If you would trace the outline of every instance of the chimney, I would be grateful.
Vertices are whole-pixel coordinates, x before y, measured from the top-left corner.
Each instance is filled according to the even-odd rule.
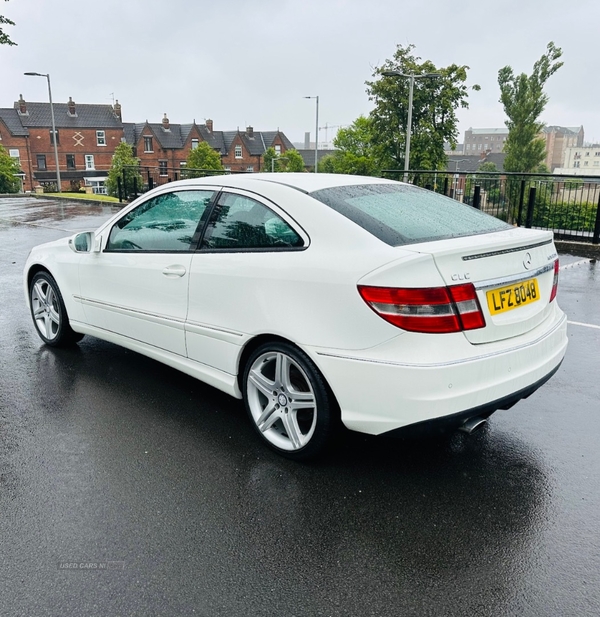
[[[73,101],[71,97],[69,97],[68,106],[68,115],[71,116],[76,116],[76,111],[75,102]]]
[[[117,99],[114,105],[114,113],[121,122],[122,120],[121,106],[119,103]]]
[[[254,137],[253,128],[252,126],[248,126],[246,129],[246,133],[248,138],[253,139]]]
[[[211,133],[213,132],[213,120],[211,119],[206,119],[205,121],[205,125],[208,131]]]
[[[22,94],[20,94],[20,98],[18,102],[19,106],[19,114],[24,115],[28,115],[28,113],[25,100],[23,98]]]
[[[162,125],[164,130],[169,130],[170,128],[170,123],[166,113],[164,113],[164,116],[162,120]]]
[[[310,149],[310,132],[305,132],[304,145],[304,149]]]

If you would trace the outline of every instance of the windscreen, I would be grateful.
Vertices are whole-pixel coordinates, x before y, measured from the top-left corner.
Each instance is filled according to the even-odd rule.
[[[387,244],[394,246],[495,232],[511,228],[508,224],[469,206],[427,190],[408,185],[392,184],[364,184],[329,188],[313,191],[310,195],[348,218]]]

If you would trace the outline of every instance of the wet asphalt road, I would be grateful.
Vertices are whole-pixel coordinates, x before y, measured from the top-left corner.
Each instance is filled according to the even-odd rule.
[[[112,214],[111,207],[60,205],[47,201],[0,199],[0,616],[220,616],[567,615],[600,615],[600,327],[600,289],[600,265],[563,254],[559,299],[571,322],[567,358],[555,378],[529,399],[494,415],[486,428],[470,437],[458,434],[445,441],[401,441],[346,434],[324,460],[310,466],[289,462],[268,451],[256,440],[240,403],[213,389],[142,356],[87,336],[74,350],[52,350],[41,345],[26,309],[21,283],[22,268],[30,246],[95,226]],[[58,567],[75,562],[77,571]]]

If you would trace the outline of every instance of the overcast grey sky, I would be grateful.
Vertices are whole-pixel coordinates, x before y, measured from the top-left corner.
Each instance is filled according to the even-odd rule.
[[[25,70],[51,74],[54,102],[66,102],[70,95],[78,103],[112,103],[112,95],[122,104],[124,121],[160,121],[165,111],[172,122],[183,123],[213,118],[215,130],[230,130],[251,125],[258,130],[282,129],[293,141],[303,141],[305,130],[315,134],[315,102],[302,97],[320,95],[319,126],[347,125],[372,109],[363,83],[371,78],[373,69],[392,57],[397,44],[416,44],[416,54],[442,67],[453,63],[470,65],[469,84],[480,83],[482,91],[470,93],[470,109],[459,111],[460,142],[466,128],[505,126],[497,82],[498,69],[508,64],[517,72],[529,72],[551,39],[563,50],[564,65],[546,85],[550,101],[541,119],[548,124],[584,126],[586,141],[600,142],[598,47],[600,0],[493,0],[461,0],[230,0],[209,2],[200,0],[12,0],[0,3],[0,12],[17,23],[6,29],[18,47],[0,46],[0,107],[11,107],[21,92],[28,101],[47,101],[47,89],[44,79],[23,76]],[[325,130],[318,139],[325,142]],[[329,130],[330,141],[336,130]]]

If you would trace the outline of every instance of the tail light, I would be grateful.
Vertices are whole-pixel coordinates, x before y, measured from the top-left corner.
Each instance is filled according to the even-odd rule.
[[[364,301],[382,318],[394,325],[408,331],[428,333],[449,333],[485,327],[485,319],[472,283],[454,286],[430,288],[399,288],[364,286],[359,285],[358,290]]]
[[[559,259],[556,259],[554,263],[554,275],[551,293],[549,302],[551,302],[556,298],[558,286],[559,268]]]

